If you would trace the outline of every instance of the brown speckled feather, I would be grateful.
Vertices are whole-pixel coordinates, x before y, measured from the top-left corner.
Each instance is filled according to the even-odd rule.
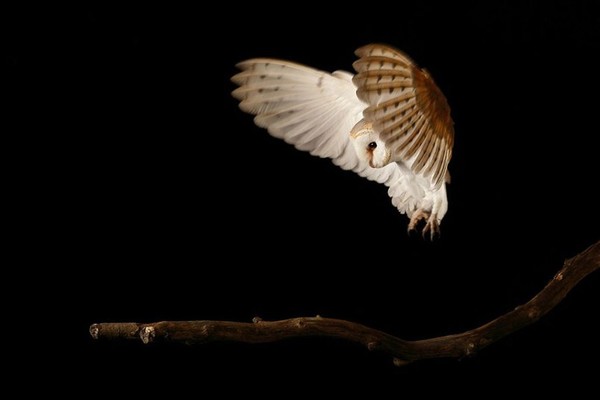
[[[377,130],[396,160],[405,163],[416,173],[429,178],[435,187],[439,187],[447,177],[447,167],[451,158],[454,139],[454,131],[449,106],[444,96],[428,73],[420,68],[407,56],[400,51],[386,45],[372,44],[360,48],[355,52],[359,59],[353,65],[357,73],[352,80],[357,87],[357,96],[369,105],[363,112],[365,120],[373,123],[373,127]]]

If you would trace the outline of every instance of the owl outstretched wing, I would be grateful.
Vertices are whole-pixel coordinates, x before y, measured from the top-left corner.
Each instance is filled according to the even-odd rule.
[[[352,80],[358,88],[357,97],[369,105],[363,112],[365,119],[370,121],[391,152],[393,161],[405,163],[415,174],[428,178],[433,188],[439,188],[448,178],[447,167],[451,157],[454,138],[454,130],[449,107],[446,99],[429,74],[420,68],[407,56],[398,50],[386,45],[372,44],[360,48],[355,52],[359,58],[353,65],[357,73]]]
[[[350,140],[350,133],[355,124],[363,118],[363,112],[367,106],[356,96],[356,87],[352,81],[353,74],[342,71],[336,71],[331,74],[294,63],[273,59],[251,59],[237,64],[241,72],[232,77],[232,81],[240,86],[231,94],[240,101],[239,107],[244,111],[255,115],[254,121],[259,126],[267,129],[272,136],[282,139],[300,149],[316,156],[331,158],[333,163],[346,170],[351,170],[364,177],[384,184],[390,187],[388,192],[394,205],[402,212],[407,212],[409,206],[414,208],[414,201],[410,195],[417,189],[407,190],[408,183],[403,180],[403,173],[395,162],[381,168],[372,168],[365,162],[359,159]]]

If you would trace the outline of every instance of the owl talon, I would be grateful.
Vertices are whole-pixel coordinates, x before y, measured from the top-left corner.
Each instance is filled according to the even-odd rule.
[[[426,211],[420,209],[416,211],[415,212],[412,216],[408,226],[407,231],[409,234],[414,231],[417,231],[417,226],[421,220],[429,220],[430,218],[430,213]]]
[[[439,223],[436,217],[435,216],[431,216],[428,220],[425,226],[422,231],[422,235],[425,240],[426,238],[427,233],[429,233],[430,239],[432,242],[435,238],[440,236],[440,230]]]
[[[428,234],[431,241],[432,241],[437,237],[435,236],[440,236],[440,231],[439,222],[436,215],[432,215],[431,212],[419,209],[412,216],[407,230],[408,234],[418,230],[417,227],[422,220],[426,222],[421,232],[424,239],[426,239]]]

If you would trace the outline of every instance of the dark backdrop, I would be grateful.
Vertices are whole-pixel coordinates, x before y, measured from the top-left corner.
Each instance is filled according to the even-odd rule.
[[[38,81],[60,131],[45,139],[59,150],[56,160],[60,227],[67,230],[61,247],[66,270],[58,273],[70,280],[60,309],[69,311],[76,354],[70,376],[97,392],[117,390],[140,394],[163,390],[184,391],[218,389],[224,396],[240,390],[265,394],[314,393],[316,387],[341,392],[368,389],[374,398],[391,386],[394,397],[416,388],[422,395],[434,389],[470,391],[476,381],[492,391],[518,383],[550,385],[571,374],[580,387],[598,372],[598,274],[585,280],[549,316],[469,359],[428,361],[397,370],[387,357],[347,343],[321,339],[301,339],[266,345],[214,344],[192,348],[175,345],[145,346],[135,343],[94,343],[86,334],[92,322],[209,319],[247,321],[257,315],[267,320],[319,315],[356,321],[411,340],[455,333],[478,326],[528,300],[555,274],[565,260],[599,239],[598,118],[600,14],[594,2],[478,2],[440,5],[400,1],[391,6],[366,4],[361,10],[340,3],[340,12],[325,12],[322,6],[290,5],[288,11],[243,4],[220,13],[199,7],[88,7],[27,11],[9,32],[4,61],[18,77]],[[406,236],[407,219],[392,207],[385,188],[297,150],[258,129],[230,95],[236,61],[262,56],[291,60],[329,71],[351,68],[355,48],[371,42],[386,42],[403,50],[431,72],[450,102],[456,130],[448,213],[443,222],[441,240],[431,243]]]

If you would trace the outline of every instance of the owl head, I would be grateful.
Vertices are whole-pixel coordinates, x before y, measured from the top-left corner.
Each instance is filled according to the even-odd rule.
[[[361,161],[365,161],[373,168],[380,168],[385,166],[390,163],[391,157],[391,153],[386,147],[384,141],[380,139],[379,135],[372,127],[372,123],[362,120],[355,125],[351,132],[350,137],[358,157]]]

